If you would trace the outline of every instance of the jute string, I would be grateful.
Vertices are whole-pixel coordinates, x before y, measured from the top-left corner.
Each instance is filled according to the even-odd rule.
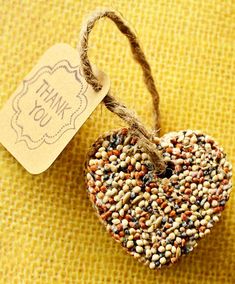
[[[128,38],[134,58],[140,65],[143,71],[144,81],[152,97],[154,109],[155,123],[154,127],[155,127],[154,135],[158,134],[160,129],[159,95],[155,85],[150,66],[142,50],[135,34],[131,29],[123,18],[116,11],[108,9],[99,9],[91,14],[83,24],[80,36],[79,46],[78,46],[84,75],[87,83],[91,85],[96,92],[101,90],[102,86],[101,84],[93,73],[90,61],[88,57],[88,43],[89,35],[95,24],[100,19],[106,17],[113,21],[121,32]],[[131,134],[137,137],[139,145],[142,146],[149,155],[152,161],[155,166],[155,170],[159,173],[165,172],[166,166],[161,155],[152,141],[153,137],[153,134],[149,133],[144,126],[132,111],[128,110],[125,105],[116,100],[109,92],[106,96],[103,101],[106,107],[125,121],[130,126]]]

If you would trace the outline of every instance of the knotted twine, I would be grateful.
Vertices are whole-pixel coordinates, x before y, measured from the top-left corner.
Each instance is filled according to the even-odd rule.
[[[85,21],[82,26],[78,48],[84,76],[87,83],[91,85],[96,92],[100,91],[102,88],[101,84],[93,73],[90,61],[88,57],[88,42],[89,36],[96,22],[100,19],[106,17],[113,21],[121,32],[128,38],[134,59],[139,63],[143,71],[144,81],[148,90],[151,95],[154,108],[154,134],[150,133],[140,121],[134,113],[128,109],[125,105],[118,101],[112,96],[110,91],[103,100],[103,102],[107,108],[109,110],[117,115],[127,123],[130,127],[131,135],[132,135],[138,138],[138,144],[148,153],[157,173],[164,173],[166,169],[166,166],[160,153],[157,149],[155,144],[152,142],[154,135],[158,134],[160,129],[159,95],[156,88],[149,63],[148,63],[144,53],[141,48],[136,35],[131,29],[126,21],[122,17],[120,14],[113,10],[107,9],[100,9],[93,12]]]

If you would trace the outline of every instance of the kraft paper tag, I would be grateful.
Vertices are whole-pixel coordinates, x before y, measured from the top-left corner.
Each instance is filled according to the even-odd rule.
[[[94,66],[92,66],[93,72],[102,84],[102,90],[96,93],[91,86],[87,84],[83,75],[79,58],[78,51],[66,44],[57,44],[46,51],[37,64],[24,80],[0,111],[0,141],[5,148],[10,152],[27,171],[33,174],[38,174],[48,169],[76,133],[107,94],[109,90],[110,84],[108,77]]]

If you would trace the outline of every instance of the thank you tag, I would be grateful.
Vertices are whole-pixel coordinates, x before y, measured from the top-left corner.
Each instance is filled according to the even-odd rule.
[[[101,83],[103,87],[99,92],[95,92],[91,86],[86,81],[82,73],[81,64],[79,58],[78,51],[66,44],[57,44],[46,51],[38,63],[28,75],[0,111],[0,142],[23,166],[27,171],[33,174],[39,174],[46,170],[55,160],[97,106],[107,94],[109,90],[110,84],[108,77],[94,66],[92,68],[94,73]]]

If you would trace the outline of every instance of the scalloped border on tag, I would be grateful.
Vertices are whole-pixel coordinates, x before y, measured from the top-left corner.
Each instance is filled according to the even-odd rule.
[[[3,107],[0,112],[0,142],[18,161],[27,171],[33,174],[38,174],[47,170],[95,109],[107,94],[110,87],[110,82],[108,77],[94,66],[92,66],[93,72],[100,81],[103,87],[99,92],[95,92],[91,86],[86,81],[82,73],[81,66],[77,50],[66,44],[57,44],[48,49],[33,69],[27,76]]]

